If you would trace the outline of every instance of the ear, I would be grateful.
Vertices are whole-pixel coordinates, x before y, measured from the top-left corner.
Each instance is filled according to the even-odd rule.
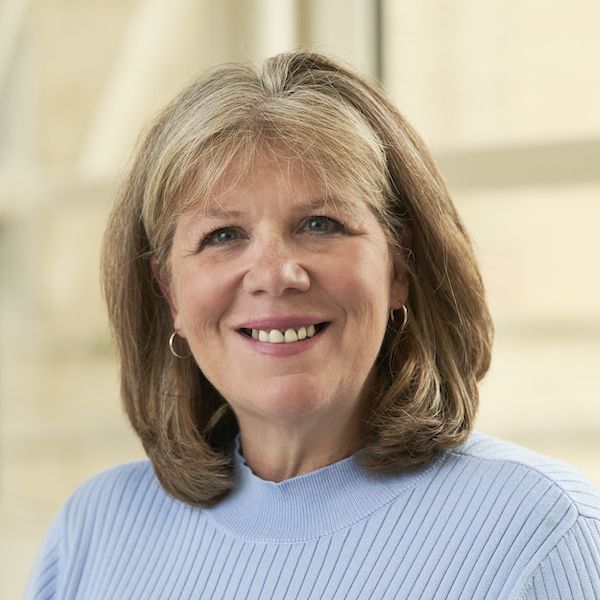
[[[168,282],[163,277],[156,257],[152,257],[151,262],[151,269],[154,278],[158,284],[164,298],[167,300],[174,323],[174,328],[179,334],[179,329],[177,323],[178,312],[176,302],[170,286]]]
[[[408,270],[405,264],[395,267],[395,273],[390,288],[390,298],[389,300],[390,308],[394,310],[401,308],[407,301],[409,293],[409,285]]]
[[[402,242],[403,257],[394,257],[392,272],[392,279],[390,287],[390,308],[395,310],[400,308],[407,303],[409,292],[409,273],[408,264],[412,251],[412,241],[413,237],[411,228],[406,226]]]

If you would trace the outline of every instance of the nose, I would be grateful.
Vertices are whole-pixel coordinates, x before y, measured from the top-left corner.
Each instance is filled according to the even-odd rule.
[[[264,243],[257,242],[251,256],[250,263],[243,279],[243,289],[249,293],[263,292],[275,297],[280,296],[287,290],[305,291],[310,288],[310,278],[305,268],[301,266],[297,252],[282,240],[271,240]]]

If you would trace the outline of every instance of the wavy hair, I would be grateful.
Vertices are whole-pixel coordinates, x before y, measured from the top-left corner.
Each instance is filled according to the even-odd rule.
[[[209,506],[225,496],[233,486],[231,461],[227,451],[238,428],[231,408],[201,372],[192,357],[178,361],[169,351],[167,342],[173,326],[169,306],[157,287],[152,262],[158,265],[161,278],[168,280],[170,251],[177,218],[191,205],[207,198],[233,162],[241,178],[259,155],[292,160],[328,187],[359,190],[386,231],[395,265],[409,270],[408,326],[390,321],[376,364],[376,382],[365,413],[362,465],[375,472],[412,468],[429,462],[443,450],[461,445],[471,431],[478,404],[478,382],[489,368],[493,330],[472,245],[441,176],[423,142],[378,86],[331,59],[311,52],[290,52],[268,59],[260,70],[241,64],[226,64],[206,73],[188,87],[159,114],[142,137],[111,214],[103,241],[102,266],[103,287],[120,360],[121,395],[130,421],[141,440],[162,486],[173,496],[195,506]]]

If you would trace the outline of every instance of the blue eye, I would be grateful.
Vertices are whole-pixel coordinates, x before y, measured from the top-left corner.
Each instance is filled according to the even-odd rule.
[[[345,231],[345,230],[342,224],[336,220],[325,216],[311,216],[306,221],[306,228],[312,233],[322,234],[329,233],[337,233]]]
[[[239,239],[239,232],[233,228],[218,228],[205,235],[200,245],[200,249],[201,249],[207,246],[211,246],[226,245]]]

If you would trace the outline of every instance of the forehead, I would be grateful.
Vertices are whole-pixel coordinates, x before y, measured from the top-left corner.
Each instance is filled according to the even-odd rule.
[[[191,212],[200,217],[230,217],[248,213],[266,206],[283,211],[297,210],[299,211],[324,209],[346,213],[359,213],[369,206],[360,192],[347,182],[323,181],[319,175],[299,162],[279,161],[272,159],[262,159],[244,167],[234,162],[224,172],[210,189],[191,198],[185,212]]]

